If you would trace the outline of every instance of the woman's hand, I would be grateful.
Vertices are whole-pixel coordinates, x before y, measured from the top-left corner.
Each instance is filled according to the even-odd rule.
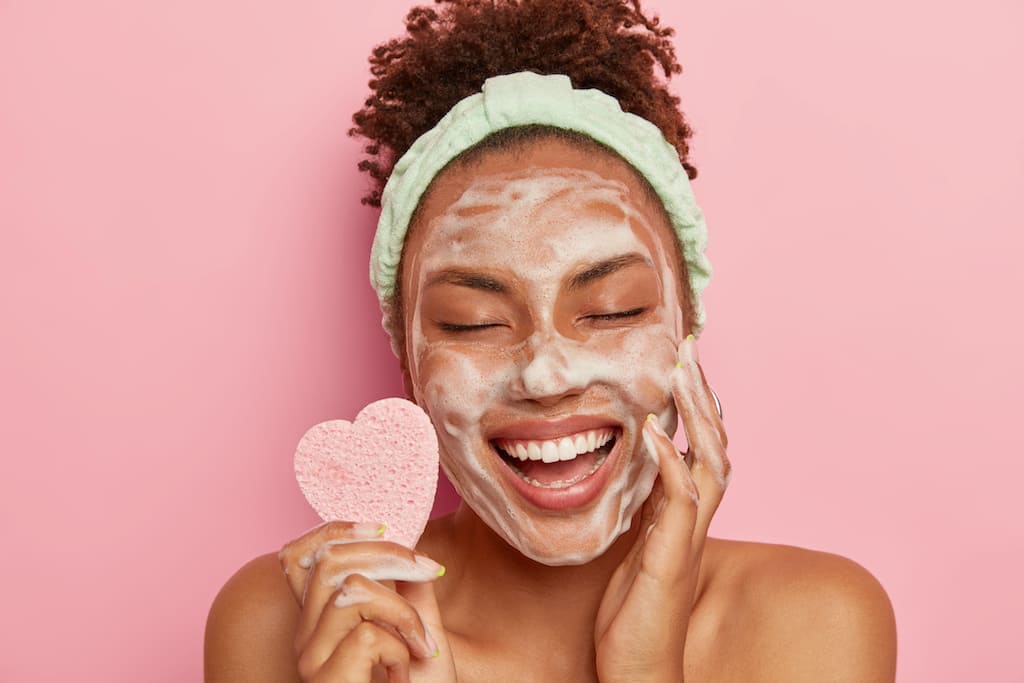
[[[397,544],[377,540],[382,526],[331,521],[314,529],[284,547],[278,556],[293,592],[302,609],[294,643],[299,675],[303,681],[371,682],[384,679],[393,683],[412,681],[452,683],[456,680],[453,660],[440,617],[432,582],[444,574],[444,568],[429,558]],[[393,591],[382,581],[396,581]]]
[[[680,346],[680,361],[673,373],[673,396],[683,422],[693,464],[689,466],[652,415],[644,424],[642,436],[647,449],[659,460],[659,478],[641,514],[640,533],[633,548],[613,575],[601,603],[595,625],[598,676],[602,683],[620,682],[683,681],[685,640],[697,583],[703,549],[710,521],[720,502],[729,479],[730,467],[726,454],[727,441],[715,401],[699,367],[695,343],[691,335]]]

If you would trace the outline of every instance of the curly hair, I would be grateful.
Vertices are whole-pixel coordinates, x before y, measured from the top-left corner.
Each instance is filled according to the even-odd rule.
[[[522,71],[568,75],[575,88],[596,88],[618,99],[623,109],[655,123],[676,150],[691,180],[698,171],[688,160],[691,130],[679,108],[680,100],[666,89],[666,80],[681,71],[671,39],[675,31],[659,25],[658,17],[646,17],[638,0],[434,0],[438,8],[423,6],[412,8],[406,18],[406,34],[376,47],[371,54],[371,94],[353,118],[354,126],[348,134],[367,138],[366,157],[358,167],[369,174],[374,185],[362,202],[379,207],[382,191],[397,161],[421,135],[429,130],[459,101],[481,90],[487,77]],[[657,66],[664,72],[664,80],[655,75]]]

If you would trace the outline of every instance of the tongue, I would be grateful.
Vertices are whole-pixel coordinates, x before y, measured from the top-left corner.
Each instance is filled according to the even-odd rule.
[[[574,460],[546,463],[539,461],[515,461],[516,468],[528,478],[535,480],[541,484],[548,485],[558,481],[566,482],[582,479],[594,466],[597,456],[596,451],[578,455]]]

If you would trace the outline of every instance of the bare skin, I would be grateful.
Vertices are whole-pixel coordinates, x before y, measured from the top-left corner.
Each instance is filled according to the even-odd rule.
[[[458,478],[467,466],[493,488],[483,494],[507,500],[524,526],[498,533],[469,504],[429,525],[415,552],[366,538],[366,530],[339,523],[318,528],[242,568],[218,594],[207,624],[206,675],[209,681],[680,681],[892,681],[895,667],[895,625],[889,600],[875,579],[857,564],[836,556],[795,548],[707,538],[707,529],[724,494],[729,470],[724,427],[716,414],[692,339],[682,339],[665,374],[670,392],[618,391],[614,382],[530,388],[524,384],[483,411],[482,424],[515,425],[515,416],[533,419],[602,410],[620,423],[617,456],[609,456],[608,477],[623,490],[646,490],[643,472],[630,464],[647,456],[657,462],[657,482],[625,533],[617,536],[615,520],[593,524],[604,494],[570,509],[553,510],[521,500],[485,438],[465,443],[442,438],[442,459]],[[470,166],[455,165],[439,177],[407,242],[406,253],[422,253],[428,270],[432,219],[445,213],[477,178],[530,169],[580,168],[626,187],[636,214],[638,264],[593,279],[584,291],[559,285],[580,272],[571,266],[552,275],[559,292],[554,298],[537,294],[538,282],[477,254],[472,261],[504,285],[504,294],[464,287],[432,301],[415,264],[404,269],[402,286],[406,302],[407,388],[438,424],[446,415],[430,384],[451,377],[451,365],[430,360],[435,346],[442,361],[454,350],[496,375],[525,352],[538,329],[583,345],[651,343],[656,357],[663,329],[671,329],[671,287],[679,287],[678,266],[659,267],[659,254],[675,248],[668,226],[624,162],[556,140],[541,140],[514,152],[492,152]],[[581,553],[613,538],[607,549],[581,564],[554,567],[530,559],[503,538],[558,559],[544,541],[560,533],[579,540]],[[685,462],[661,427],[681,415],[690,447]],[[597,305],[643,311],[623,319],[593,314]],[[430,319],[454,316],[457,326],[430,326]],[[565,253],[578,243],[567,231],[558,252]],[[479,244],[495,239],[483,226]],[[461,306],[453,312],[444,302],[457,299]],[[437,314],[415,317],[416,307]],[[556,241],[562,227],[550,227]]]

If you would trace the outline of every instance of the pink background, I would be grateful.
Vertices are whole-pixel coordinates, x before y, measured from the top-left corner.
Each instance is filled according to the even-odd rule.
[[[400,31],[406,2],[356,3],[181,0],[177,2],[8,0],[0,4],[0,393],[0,446],[4,455],[0,515],[3,548],[0,680],[199,680],[205,612],[219,587],[244,561],[281,545],[316,522],[293,481],[291,458],[299,436],[316,421],[352,415],[371,399],[401,393],[365,272],[374,214],[358,204],[366,183],[354,169],[359,145],[344,134],[366,91],[365,59],[372,45]],[[900,627],[900,681],[1023,681],[1020,645],[1024,566],[1020,293],[1024,292],[1021,200],[1024,175],[1024,104],[1020,88],[1022,4],[1008,0],[823,3],[818,0],[675,2],[648,2],[674,27],[686,74],[675,83],[696,130],[697,193],[708,215],[716,277],[707,295],[710,323],[701,347],[707,373],[723,398],[737,475],[712,531],[721,536],[796,544],[852,556],[878,575],[893,599]]]

